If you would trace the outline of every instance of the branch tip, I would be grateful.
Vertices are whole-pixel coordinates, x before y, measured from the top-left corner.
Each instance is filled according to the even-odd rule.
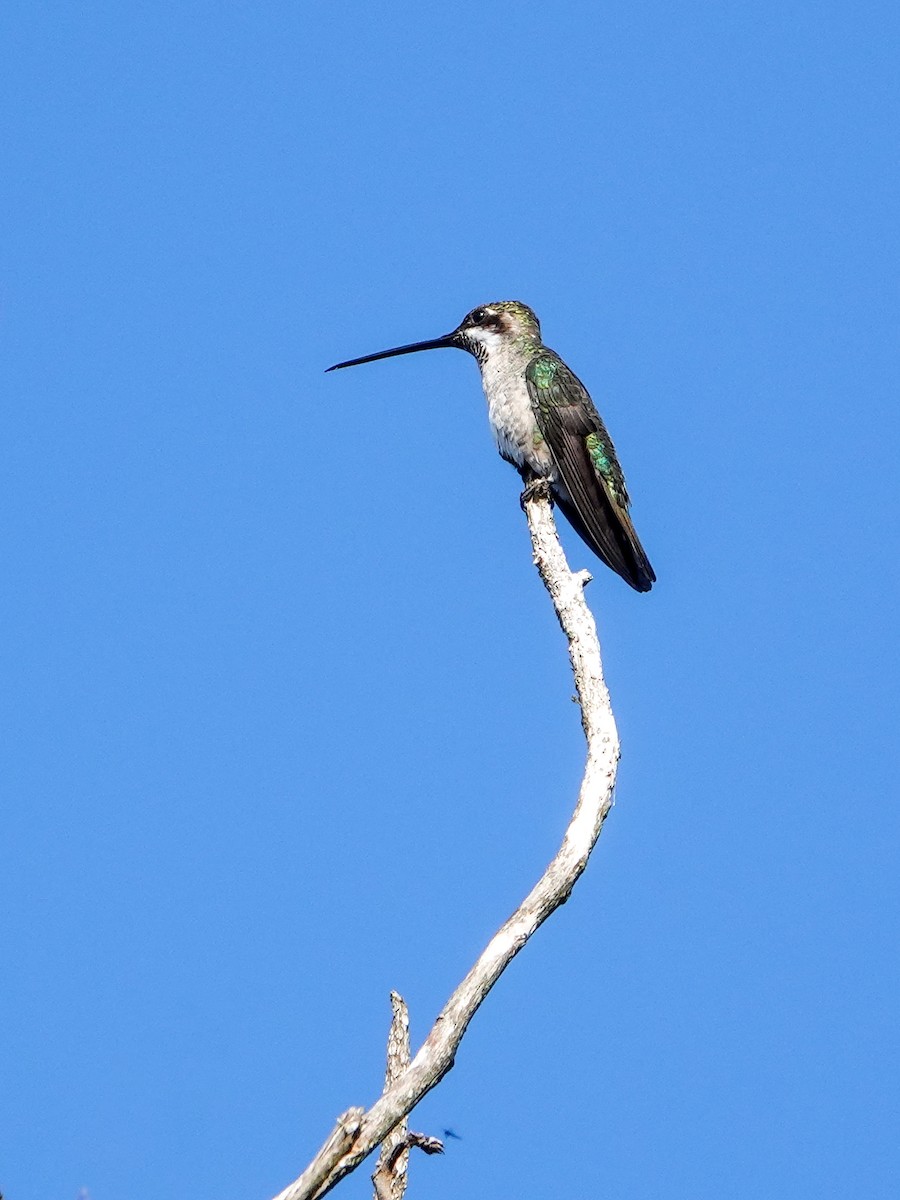
[[[436,1137],[410,1131],[408,1135],[408,1141],[410,1146],[414,1146],[419,1148],[429,1155],[442,1154],[446,1151],[442,1140]]]

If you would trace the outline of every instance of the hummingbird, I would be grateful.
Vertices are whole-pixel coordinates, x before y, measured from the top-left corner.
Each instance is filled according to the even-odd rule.
[[[479,364],[491,428],[501,456],[517,468],[525,485],[523,502],[546,487],[564,515],[592,551],[636,591],[648,592],[657,578],[636,533],[629,514],[630,500],[613,443],[586,388],[557,353],[543,344],[539,320],[531,308],[519,301],[500,301],[474,308],[452,332],[434,339],[413,343],[335,364],[328,371],[431,349],[454,348],[469,352]]]

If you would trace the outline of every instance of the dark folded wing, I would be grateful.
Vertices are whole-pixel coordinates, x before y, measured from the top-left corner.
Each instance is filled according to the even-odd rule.
[[[560,505],[576,529],[603,561],[638,591],[648,591],[656,577],[638,538],[628,512],[629,500],[624,478],[611,439],[585,388],[555,352],[545,350],[530,363],[526,371],[527,386],[539,428],[555,461],[568,501],[561,499]]]

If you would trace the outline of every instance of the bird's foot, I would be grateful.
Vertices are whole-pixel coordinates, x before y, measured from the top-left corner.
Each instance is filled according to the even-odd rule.
[[[525,486],[520,496],[520,503],[524,512],[526,503],[534,499],[544,499],[552,502],[553,498],[549,479],[543,477],[537,477],[529,481]]]

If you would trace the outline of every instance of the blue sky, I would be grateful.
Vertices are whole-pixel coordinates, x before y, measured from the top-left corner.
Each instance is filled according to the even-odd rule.
[[[408,998],[417,1043],[465,970],[554,852],[575,796],[583,753],[563,642],[532,566],[515,473],[494,453],[475,365],[461,353],[418,356],[325,376],[328,363],[447,331],[476,303],[519,297],[541,315],[546,339],[587,383],[615,438],[659,586],[638,597],[563,530],[573,565],[597,568],[590,590],[624,747],[616,807],[576,894],[513,965],[471,1027],[452,1073],[415,1114],[415,1128],[459,1132],[444,1158],[415,1161],[410,1197],[799,1198],[896,1196],[898,1173],[897,487],[898,11],[894,4],[562,3],[553,6],[8,4],[1,13],[3,137],[0,362],[4,397],[2,494],[3,844],[0,1185],[7,1200],[269,1197],[300,1171],[341,1110],[379,1093],[392,987]],[[370,1195],[367,1171],[341,1185],[345,1197]]]

